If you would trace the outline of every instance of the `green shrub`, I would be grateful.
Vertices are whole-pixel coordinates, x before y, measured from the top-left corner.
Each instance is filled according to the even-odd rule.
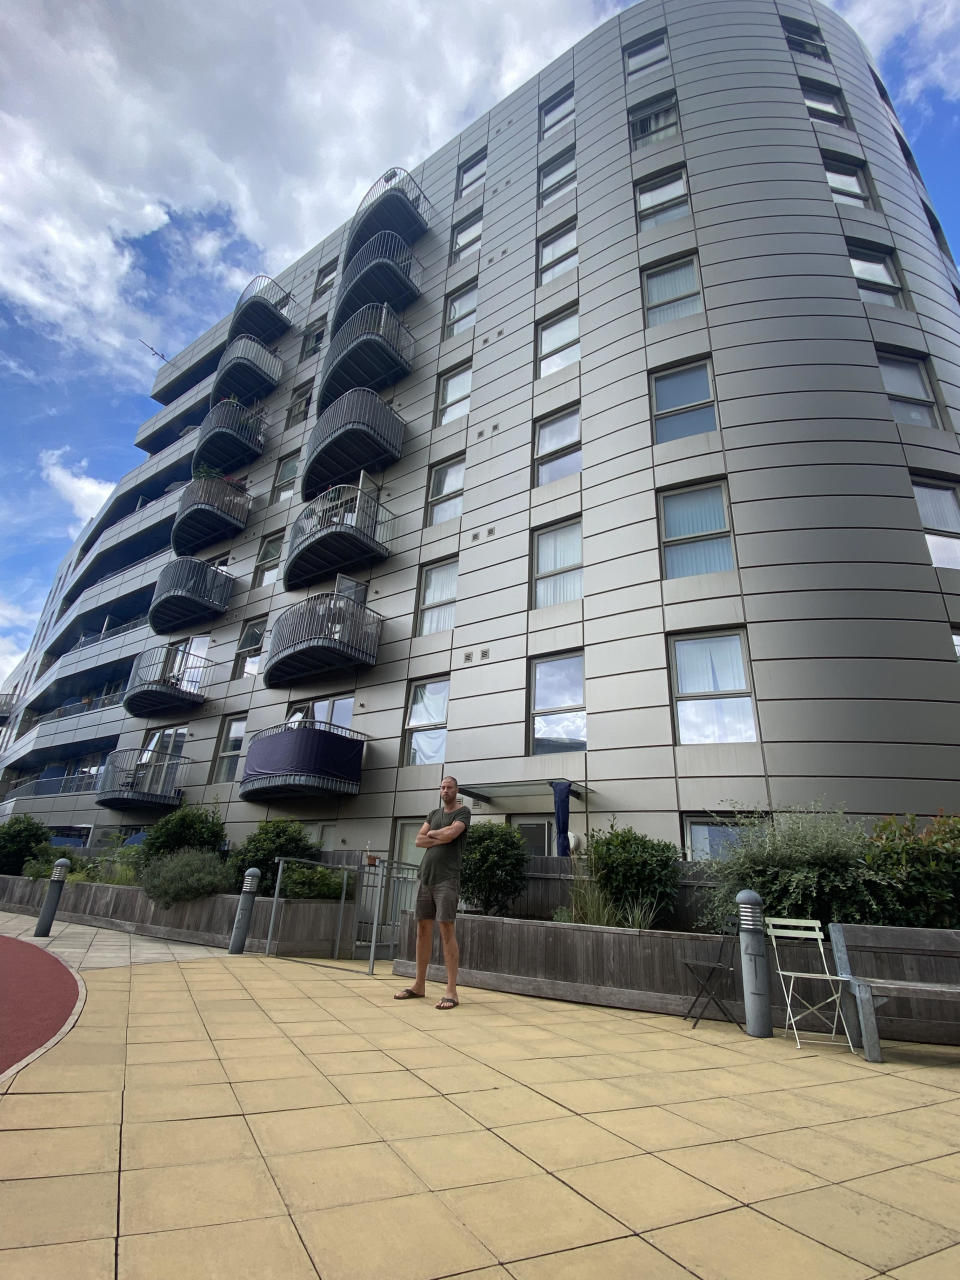
[[[960,816],[939,814],[926,828],[918,829],[917,819],[909,815],[903,818],[890,817],[875,825],[864,860],[869,874],[883,879],[887,886],[883,915],[883,924],[909,927],[960,928]]]
[[[515,828],[504,824],[489,822],[481,822],[468,828],[461,866],[461,892],[465,900],[478,907],[486,915],[503,915],[517,896],[523,891],[526,883],[527,846],[522,834]]]
[[[289,863],[285,865],[281,885],[281,894],[284,898],[295,899],[340,899],[342,887],[342,873],[321,866],[309,867],[301,863]],[[352,887],[348,881],[347,892],[347,899],[352,900]]]
[[[642,927],[650,928],[653,924],[672,913],[679,892],[680,870],[680,850],[669,841],[655,840],[628,827],[619,830],[613,821],[607,832],[591,834],[588,847],[592,873],[598,887],[608,898],[621,923],[628,922],[627,927],[635,927],[634,921],[645,921]]]
[[[46,826],[28,814],[19,814],[7,819],[0,827],[0,874],[15,875],[22,874],[25,861],[30,858],[34,858],[41,846],[47,846],[49,839],[49,832]]]
[[[148,830],[142,843],[134,848],[134,864],[141,875],[150,863],[186,849],[212,851],[219,856],[226,842],[224,822],[217,811],[185,806],[162,818]]]
[[[61,856],[65,856],[63,850],[45,843],[36,847],[29,858],[24,861],[21,873],[24,876],[34,880],[49,878],[52,871],[54,862]],[[75,866],[75,860],[71,857],[71,868]]]
[[[276,859],[280,857],[311,857],[315,850],[301,823],[290,819],[269,819],[261,822],[231,857],[230,861],[238,890],[247,869],[255,867],[261,871],[260,894],[273,893],[276,876]],[[285,890],[292,868],[293,864],[285,867],[283,885]],[[333,896],[328,893],[316,896]]]
[[[229,870],[218,854],[208,849],[196,849],[184,848],[175,853],[149,861],[142,871],[141,884],[148,897],[164,908],[175,904],[229,891],[231,887]]]
[[[762,813],[737,814],[738,842],[730,846],[729,856],[713,863],[718,887],[708,894],[699,923],[708,928],[718,928],[723,918],[736,910],[735,897],[741,889],[752,889],[761,896],[766,917],[813,918],[823,922],[882,923],[889,892],[886,876],[867,866],[866,858],[871,837],[862,823],[850,820],[841,812],[824,811],[815,806],[781,811],[772,818]]]

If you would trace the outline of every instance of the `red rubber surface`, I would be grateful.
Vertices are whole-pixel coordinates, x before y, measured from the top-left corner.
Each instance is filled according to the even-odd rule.
[[[75,1007],[80,992],[73,974],[61,961],[41,948],[19,940],[0,936],[0,1075],[40,1048],[60,1031]]]

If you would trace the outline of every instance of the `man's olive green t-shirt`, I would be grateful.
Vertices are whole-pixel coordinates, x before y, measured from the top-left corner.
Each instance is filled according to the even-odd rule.
[[[441,807],[428,814],[425,820],[431,830],[439,830],[459,821],[464,824],[465,831],[449,844],[436,846],[425,850],[419,873],[419,879],[425,885],[434,885],[446,882],[459,881],[461,858],[467,830],[470,824],[471,814],[467,807],[460,807],[448,813]]]

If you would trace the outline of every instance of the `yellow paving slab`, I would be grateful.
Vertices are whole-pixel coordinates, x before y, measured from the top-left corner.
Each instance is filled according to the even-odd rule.
[[[227,1077],[220,1063],[212,1058],[173,1063],[129,1064],[126,1069],[125,1078],[127,1087],[134,1091],[149,1089],[227,1083]]]
[[[634,1236],[583,1247],[509,1264],[509,1274],[517,1280],[639,1280],[689,1280],[690,1272],[667,1258],[647,1242]]]
[[[960,1272],[960,1244],[947,1249],[887,1273],[896,1280],[954,1280]]]
[[[588,1199],[635,1231],[640,1232],[731,1208],[736,1203],[729,1196],[666,1163],[654,1155],[639,1155],[565,1171],[557,1175]]]
[[[425,1184],[387,1144],[382,1142],[264,1157],[289,1211],[294,1215],[317,1210],[417,1194],[426,1190]]]
[[[119,1123],[121,1116],[121,1092],[115,1091],[70,1093],[20,1094],[8,1090],[0,1099],[0,1130],[51,1128],[70,1128]]]
[[[246,1114],[268,1111],[301,1109],[341,1104],[344,1100],[342,1095],[333,1084],[316,1071],[308,1076],[299,1075],[289,1079],[244,1081],[233,1084],[232,1089],[240,1109]]]
[[[239,1277],[281,1277],[285,1280],[316,1280],[316,1272],[294,1226],[288,1219],[275,1217],[212,1226],[120,1237],[117,1273],[118,1280],[182,1280],[193,1277],[204,1280],[235,1280]],[[82,1272],[71,1280],[88,1280]]]
[[[845,1185],[851,1189],[934,1223],[940,1224],[960,1241],[960,1183],[954,1177],[945,1177],[929,1167],[915,1166],[894,1169],[860,1178]]]
[[[120,1236],[248,1220],[285,1214],[284,1205],[263,1160],[256,1158],[183,1165],[126,1170],[120,1176]]]
[[[6,1132],[0,1142],[0,1179],[45,1178],[58,1175],[107,1172],[119,1168],[120,1126],[106,1124],[74,1128],[23,1129]]]
[[[308,1055],[313,1063],[327,1076],[350,1075],[380,1071],[395,1071],[398,1065],[393,1058],[379,1050],[349,1052],[324,1052]]]
[[[598,1111],[610,1111],[637,1107],[637,1095],[629,1089],[621,1086],[620,1077],[615,1080],[583,1080],[564,1082],[544,1082],[538,1086],[538,1091],[567,1110],[582,1114]]]
[[[560,1118],[498,1128],[496,1133],[549,1172],[617,1159],[638,1154],[636,1146],[586,1119],[576,1116],[566,1116]]]
[[[277,1056],[226,1058],[220,1064],[226,1080],[237,1083],[255,1080],[277,1080],[290,1079],[302,1076],[314,1077],[317,1073],[317,1069],[306,1055],[285,1054]]]
[[[127,1047],[126,1061],[128,1065],[135,1064],[168,1063],[201,1060],[216,1060],[218,1056],[214,1047],[209,1038],[204,1037],[196,1040],[169,1043],[133,1044]],[[70,1032],[71,1040],[74,1032]]]
[[[387,1101],[356,1104],[358,1112],[387,1140],[463,1132],[484,1127],[464,1110],[440,1096],[396,1101]]]
[[[530,1121],[559,1118],[569,1114],[567,1109],[536,1091],[521,1085],[511,1085],[501,1089],[485,1089],[456,1094],[455,1105],[487,1127],[492,1128]]]
[[[679,1116],[661,1107],[652,1106],[587,1114],[586,1118],[644,1151],[652,1152],[705,1143],[713,1143],[719,1141],[717,1132]]]
[[[823,1126],[814,1128],[801,1128],[740,1139],[740,1143],[829,1181],[843,1181],[885,1169],[897,1163],[896,1159],[860,1143],[846,1140],[833,1131],[837,1126]]]
[[[392,1143],[393,1148],[431,1190],[444,1190],[452,1188],[533,1176],[541,1172],[536,1165],[498,1136],[485,1130],[462,1133],[397,1140]]]
[[[141,1123],[124,1122],[120,1155],[121,1167],[128,1169],[207,1163],[213,1161],[257,1158],[258,1150],[245,1118],[240,1116],[185,1119]]]
[[[419,1097],[436,1096],[438,1091],[418,1076],[408,1071],[386,1071],[351,1075],[338,1075],[334,1077],[337,1088],[349,1102],[383,1101]]]
[[[4,1280],[114,1280],[116,1243],[112,1235],[106,1239],[94,1240],[63,1244],[19,1248],[0,1254]]]
[[[116,1227],[117,1195],[117,1174],[113,1172],[66,1175],[55,1179],[35,1178],[0,1181],[0,1251],[19,1247],[98,1239],[114,1235]],[[0,1252],[0,1270],[4,1253]]]
[[[299,1049],[306,1054],[337,1054],[346,1052],[367,1051],[374,1049],[369,1040],[362,1036],[344,1029],[337,1034],[295,1036],[291,1037]]]
[[[743,1202],[748,1203],[822,1186],[825,1180],[740,1142],[729,1141],[660,1152],[660,1157],[673,1166]]]
[[[381,1136],[353,1107],[345,1105],[271,1112],[247,1116],[247,1123],[262,1153],[267,1156],[358,1145],[362,1143],[382,1141]]]
[[[49,1064],[41,1057],[19,1072],[10,1087],[10,1093],[97,1092],[108,1090],[122,1090],[124,1083],[124,1065],[75,1065]]]
[[[167,1088],[143,1086],[127,1089],[124,1100],[124,1120],[128,1122],[140,1122],[184,1119],[239,1114],[240,1108],[230,1084],[221,1083],[205,1085],[184,1085]]]

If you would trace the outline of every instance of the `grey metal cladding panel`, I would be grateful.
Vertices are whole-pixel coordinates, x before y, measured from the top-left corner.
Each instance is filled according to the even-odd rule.
[[[928,348],[928,343],[917,316],[911,312],[903,311],[890,314],[891,308],[871,305],[867,305],[865,309],[875,344],[888,349],[897,348],[919,354],[925,353]]]
[[[735,503],[764,499],[835,495],[864,495],[901,497],[914,502],[909,476],[900,458],[898,466],[871,466],[865,460],[848,465],[836,464],[829,466],[817,464],[779,467],[772,464],[755,470],[734,472],[729,478],[730,498]]]
[[[811,528],[750,534],[738,533],[736,538],[737,558],[741,571],[757,566],[798,565],[820,562],[883,562],[909,564],[922,570],[929,567],[929,554],[922,534],[883,528]]]
[[[800,619],[783,622],[755,623],[750,625],[748,631],[751,654],[754,660],[794,658],[917,658],[944,659],[944,628],[942,623],[895,619]]]
[[[884,417],[872,420],[865,418],[838,419],[830,418],[758,422],[724,429],[722,433],[724,445],[730,456],[732,469],[736,469],[738,456],[778,445],[824,445],[828,452],[823,455],[823,461],[830,461],[833,456],[829,451],[832,445],[839,447],[886,443],[895,447],[900,443],[897,427],[888,415],[888,406],[883,404]],[[754,458],[750,466],[756,466],[758,461]],[[869,455],[864,453],[865,460],[869,460]]]
[[[826,619],[877,618],[945,622],[947,617],[942,594],[909,589],[896,590],[878,586],[865,590],[845,589],[802,590],[785,583],[783,590],[757,594],[748,593],[745,588],[744,605],[748,622],[783,621],[798,619]]]
[[[702,254],[708,246],[719,245],[738,239],[749,239],[754,235],[776,234],[787,239],[788,246],[794,244],[794,235],[817,236],[838,236],[837,220],[826,202],[818,209],[811,207],[809,214],[778,214],[772,217],[757,213],[751,206],[737,203],[729,218],[705,226],[698,217],[697,239]],[[841,236],[830,251],[843,252],[844,244]],[[694,194],[694,207],[696,211],[697,199]]]
[[[865,744],[877,743],[924,744],[943,747],[960,745],[957,716],[960,681],[958,676],[953,699],[945,690],[945,696],[936,702],[919,702],[899,698],[859,700],[838,698],[757,702],[763,743],[803,743],[820,744],[834,742]],[[853,768],[856,773],[880,773],[880,768]],[[778,770],[768,756],[771,771],[786,772],[786,768]],[[948,776],[956,776],[955,759],[954,767]]]
[[[789,322],[779,322],[777,338],[735,345],[714,345],[713,364],[718,390],[724,385],[728,388],[723,394],[736,394],[761,371],[791,368],[803,370],[805,389],[816,387],[822,389],[824,381],[823,369],[828,366],[850,368],[858,365],[870,370],[871,391],[877,389],[879,376],[874,345],[869,339],[869,331],[855,322],[848,322],[846,334],[837,333],[833,338],[803,338],[802,331],[792,336],[783,334]],[[731,375],[744,374],[744,382],[738,387]],[[844,390],[850,386],[844,378]],[[732,380],[735,390],[729,390]],[[777,378],[778,390],[782,383]],[[737,338],[733,332],[728,338]]]
[[[852,393],[877,393],[881,386],[879,369],[874,359],[866,359],[872,349],[865,343],[853,348],[843,348],[858,356],[864,363],[835,365],[823,363],[823,358],[831,344],[810,346],[806,343],[797,343],[800,353],[810,349],[813,358],[805,363],[785,364],[781,361],[769,367],[754,367],[745,372],[716,373],[717,394],[722,404],[737,397],[761,396],[787,392],[820,393],[829,392]]]
[[[926,781],[902,779],[895,775],[889,778],[839,778],[813,774],[800,777],[770,777],[771,806],[777,810],[810,803],[812,796],[829,808],[844,809],[848,814],[886,815],[892,812],[931,815],[941,811],[956,813],[960,808],[960,783],[943,780]]]
[[[836,420],[846,418],[861,422],[872,417],[882,424],[886,418],[892,421],[887,400],[884,395],[842,390],[826,391],[805,391],[799,388],[794,390],[750,395],[738,399],[728,395],[720,401],[720,415],[722,426],[728,428],[781,421],[787,424],[799,419],[815,421],[819,418]],[[783,431],[784,438],[791,438],[788,428]],[[885,433],[880,426],[879,432],[881,439]]]
[[[890,779],[896,787],[895,794],[909,793],[909,779],[953,782],[955,778],[955,760],[957,749],[956,745],[872,744],[865,742],[854,742],[847,745],[820,744],[814,745],[774,744],[766,753],[770,776],[803,778],[812,774],[836,777]],[[886,812],[912,812],[898,800],[888,803]]]
[[[919,443],[907,439],[903,427],[900,433],[904,436],[903,451],[907,466],[914,470],[935,472],[942,471],[948,475],[960,477],[960,441],[954,432],[927,432],[933,439]]]
[[[789,530],[806,531],[831,529],[841,543],[850,531],[877,529],[886,532],[901,530],[906,545],[916,546],[919,534],[917,509],[913,498],[842,495],[828,496],[809,496],[733,503],[733,523],[738,536]]]

